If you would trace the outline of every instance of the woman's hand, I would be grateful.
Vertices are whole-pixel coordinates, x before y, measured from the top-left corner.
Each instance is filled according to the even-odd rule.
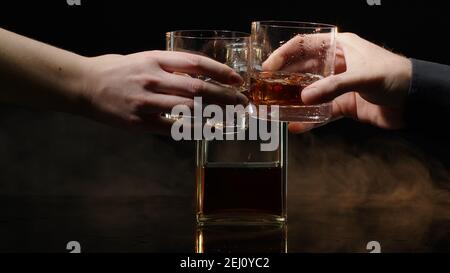
[[[87,107],[82,107],[85,115],[100,121],[120,126],[142,128],[158,133],[166,133],[170,132],[171,121],[161,117],[161,113],[170,113],[174,106],[182,104],[193,108],[194,102],[194,96],[202,97],[204,103],[224,105],[246,104],[247,100],[245,96],[229,88],[209,83],[186,75],[201,75],[209,77],[221,83],[229,85],[239,85],[242,81],[240,76],[227,66],[205,57],[186,53],[162,51],[148,51],[125,56],[119,55],[107,55],[86,59],[86,70],[83,93],[89,103]]]
[[[69,112],[86,116],[102,122],[134,128],[143,128],[156,133],[170,133],[171,121],[161,117],[161,113],[170,113],[174,105],[183,104],[193,107],[194,97],[199,96],[203,98],[203,102],[222,105],[248,103],[245,95],[224,86],[242,85],[242,78],[229,67],[206,57],[180,52],[154,51],[143,52],[124,56],[120,55],[110,55],[88,58],[36,41],[0,28],[0,101],[18,105]],[[215,85],[195,78],[196,75],[210,78],[224,85]]]

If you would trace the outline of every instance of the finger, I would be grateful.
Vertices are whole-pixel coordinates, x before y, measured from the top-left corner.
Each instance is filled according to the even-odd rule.
[[[343,94],[352,90],[359,90],[364,83],[364,81],[361,76],[349,72],[345,72],[345,73],[337,75],[330,76],[320,80],[312,84],[304,89],[301,94],[303,102],[308,105],[314,104],[318,104],[332,101],[335,98]]]
[[[282,67],[282,71],[284,72],[297,73],[307,73],[313,71],[318,71],[322,66],[322,64],[320,60],[312,58],[308,59],[307,59],[300,61],[299,61],[292,63],[287,64]]]
[[[311,56],[313,57],[303,58],[305,59],[294,61],[296,62],[291,62],[287,63],[282,66],[282,70],[285,72],[298,73],[307,73],[313,71],[319,71],[323,66],[323,61],[319,58]],[[346,72],[347,68],[345,58],[344,51],[340,49],[336,51],[335,68],[335,73],[340,74]],[[267,70],[272,71],[273,66],[268,70],[267,67],[263,66]]]
[[[332,117],[332,119],[336,119],[344,117],[348,118],[357,119],[357,104],[355,92],[349,92],[340,96],[333,100]]]
[[[333,122],[342,118],[342,117],[338,118],[335,118],[331,119],[326,122],[320,123],[309,123],[293,122],[288,125],[288,131],[294,134],[300,134],[308,132],[314,129],[315,129],[328,125],[328,124]]]
[[[347,65],[345,57],[345,53],[343,49],[339,47],[336,50],[335,68],[335,72],[336,74],[340,74],[346,72],[347,70]]]
[[[213,104],[212,103],[223,105],[248,104],[248,98],[236,90],[232,88],[216,84],[208,83],[199,79],[168,73],[165,75],[165,79],[158,84],[156,91],[161,93],[177,95],[187,98],[202,97],[205,103]]]
[[[145,130],[150,131],[153,133],[167,136],[170,135],[172,126],[173,125],[175,121],[170,119],[165,118],[159,115],[149,115],[141,117],[141,121],[139,125],[140,128]]]
[[[298,35],[293,38],[280,47],[273,51],[267,59],[262,65],[263,71],[276,71],[280,70],[287,65],[288,65],[289,59],[292,59],[299,54],[302,49],[304,40],[303,36]]]
[[[235,84],[242,83],[243,79],[232,68],[206,57],[194,54],[179,52],[162,51],[159,56],[159,62],[162,68],[168,72],[172,73],[174,72],[203,75],[225,84]]]
[[[166,134],[171,131],[170,130],[175,121],[182,121],[186,130],[193,130],[197,127],[203,128],[201,125],[197,124],[197,120],[193,118],[194,116],[193,110],[196,105],[194,100],[186,98],[161,94],[153,94],[147,98],[145,103],[137,114],[140,118],[142,123],[140,127],[146,129],[154,131],[157,130],[157,133]],[[190,112],[175,112],[172,116],[172,111],[175,107],[180,105],[189,107]]]
[[[296,36],[274,51],[263,64],[263,70],[268,71],[273,71],[284,70],[293,64],[306,61],[317,58],[321,54],[323,54],[329,50],[332,40],[332,36],[329,34],[318,33],[320,34],[298,35]]]
[[[301,134],[323,126],[342,118],[348,114],[347,108],[354,102],[350,101],[355,98],[351,94],[347,93],[342,96],[338,97],[337,99],[332,102],[332,114],[331,118],[327,122],[321,123],[315,123],[293,122],[289,123],[288,128],[291,133],[296,134]]]
[[[263,64],[263,70],[272,71],[282,70],[286,72],[307,72],[320,70],[323,65],[323,60],[316,55],[318,54],[312,54],[314,46],[308,46],[309,50],[307,55],[304,50],[300,55],[296,57],[299,53],[294,51],[301,49],[290,45],[287,43],[273,53]],[[346,72],[347,68],[344,51],[340,43],[336,49],[335,60],[335,73],[339,74]],[[317,44],[316,46],[316,53],[317,51]]]
[[[150,114],[170,113],[173,108],[178,105],[185,105],[191,109],[195,108],[194,107],[194,99],[164,94],[153,93],[145,96],[141,98],[138,108],[136,109],[139,116],[146,116]]]

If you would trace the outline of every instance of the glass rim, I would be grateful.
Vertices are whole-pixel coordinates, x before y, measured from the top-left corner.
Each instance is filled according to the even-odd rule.
[[[170,31],[166,32],[166,37],[174,37],[188,39],[200,39],[198,40],[209,39],[229,40],[236,39],[245,39],[250,38],[251,34],[249,33],[239,31],[225,30],[203,29],[188,29],[186,30],[180,30]],[[211,33],[204,36],[195,36],[196,33]],[[219,36],[220,34],[224,34],[233,35],[228,37],[226,36]]]
[[[286,28],[307,29],[316,29],[318,28],[332,30],[337,30],[337,26],[335,25],[324,23],[309,22],[299,21],[291,21],[269,20],[263,20],[261,21],[253,21],[252,24],[259,24],[263,26],[278,28]]]

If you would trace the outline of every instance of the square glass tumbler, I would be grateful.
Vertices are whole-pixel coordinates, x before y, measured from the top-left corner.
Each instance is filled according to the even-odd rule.
[[[269,106],[267,115],[270,120],[272,114],[271,109],[275,104],[279,109],[279,121],[295,121],[309,123],[325,123],[331,118],[332,110],[332,103],[327,103],[316,105],[305,105],[302,100],[302,90],[316,81],[334,74],[337,27],[325,24],[283,21],[261,21],[252,23],[250,59],[250,73],[251,77],[250,98],[255,106],[265,105]]]
[[[211,224],[236,224],[241,225],[250,224],[283,224],[287,221],[286,210],[287,168],[287,152],[288,148],[286,123],[276,123],[276,135],[279,141],[278,149],[271,151],[261,151],[261,144],[268,142],[262,139],[252,140],[211,140],[198,141],[196,149],[197,219],[198,225]],[[247,134],[250,129],[246,128]]]

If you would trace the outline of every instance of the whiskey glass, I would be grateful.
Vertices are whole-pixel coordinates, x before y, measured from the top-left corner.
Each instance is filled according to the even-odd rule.
[[[307,86],[323,78],[334,74],[337,27],[333,25],[290,21],[260,21],[252,23],[250,59],[250,75],[251,79],[249,96],[256,109],[261,105],[269,106],[266,114],[269,119],[273,118],[271,110],[276,104],[279,108],[279,121],[295,121],[307,123],[322,123],[327,121],[331,118],[332,108],[331,102],[318,105],[304,105],[301,96],[302,90]]]
[[[242,32],[226,30],[179,30],[166,33],[166,50],[171,51],[178,51],[201,55],[207,57],[224,64],[230,67],[244,79],[243,84],[236,86],[225,85],[203,75],[184,75],[190,77],[195,77],[211,83],[234,89],[245,94],[248,90],[249,82],[248,70],[250,38],[250,34]],[[230,127],[240,127],[245,126],[245,117],[241,117],[243,118],[225,122],[211,118],[202,120],[202,126],[206,125],[221,130]],[[188,117],[174,116],[170,114],[165,114],[166,118],[176,120],[181,118],[189,124],[194,125],[195,120],[192,116]]]

